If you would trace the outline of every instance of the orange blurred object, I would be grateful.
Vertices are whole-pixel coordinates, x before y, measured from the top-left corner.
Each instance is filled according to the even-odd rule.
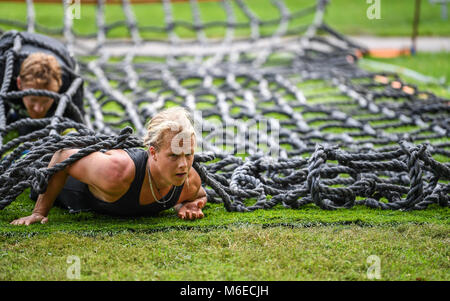
[[[407,94],[412,95],[415,93],[415,89],[409,86],[403,86],[402,90]]]
[[[411,53],[410,49],[406,48],[400,49],[392,49],[386,48],[388,49],[379,48],[381,49],[370,49],[367,53],[369,56],[377,58],[394,58],[400,56],[409,56],[412,54]]]
[[[388,84],[389,80],[386,76],[378,75],[377,74],[374,78],[374,80],[380,83],[384,84]]]
[[[397,81],[393,81],[391,84],[391,87],[395,89],[400,89],[402,86],[401,82]]]

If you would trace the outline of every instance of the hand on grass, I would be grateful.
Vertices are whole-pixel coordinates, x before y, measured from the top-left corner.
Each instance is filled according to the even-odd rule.
[[[9,224],[16,225],[25,225],[27,226],[31,224],[39,222],[42,224],[44,224],[48,222],[48,218],[38,213],[34,213],[29,216],[20,218],[13,221]]]
[[[200,219],[204,217],[204,215],[201,209],[205,206],[206,202],[206,197],[191,202],[187,202],[179,205],[183,205],[179,208],[178,212],[178,216],[182,219],[187,219],[191,220]]]

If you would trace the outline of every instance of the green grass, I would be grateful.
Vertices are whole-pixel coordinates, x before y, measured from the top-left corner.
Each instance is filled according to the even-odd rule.
[[[365,1],[343,0],[332,0],[326,10],[325,21],[341,32],[348,35],[408,36],[412,34],[412,23],[414,12],[414,2],[409,0],[381,1],[381,19],[368,20],[367,11],[369,5]],[[427,1],[422,1],[419,35],[450,36],[450,22],[440,19],[440,6],[431,4]],[[131,7],[140,26],[160,26],[165,23],[162,4],[136,4]],[[63,10],[61,4],[49,4],[35,3],[36,19],[37,23],[52,28],[61,28],[63,24]],[[74,29],[77,33],[84,34],[96,32],[96,10],[94,5],[82,4],[81,9],[81,18],[73,20]],[[218,2],[199,2],[200,13],[204,22],[221,21],[226,21],[226,14]],[[0,2],[0,9],[3,19],[26,22],[26,3],[16,3]],[[270,1],[251,0],[244,1],[261,20],[266,20],[278,18],[278,10],[274,9]],[[175,3],[173,7],[173,15],[175,20],[192,22],[192,15],[189,3]],[[108,4],[104,10],[106,24],[125,19],[121,6]],[[285,4],[292,13],[316,3],[312,0],[304,1],[292,0],[284,0]],[[218,27],[210,27],[205,30],[205,34],[211,38],[225,35],[225,29]],[[124,26],[113,30],[108,33],[107,38],[131,36]],[[247,22],[247,18],[233,1],[232,7],[237,22]],[[179,36],[191,38],[195,37],[195,32],[182,27],[177,27],[175,31]],[[314,17],[310,15],[305,18],[293,21],[289,28],[293,28],[310,23]],[[166,33],[155,33],[143,32],[142,37],[150,39],[159,38],[167,38]],[[278,27],[270,25],[261,28],[261,34],[269,34],[274,32]],[[247,36],[251,33],[249,28],[237,28],[235,34],[239,36]],[[1,26],[5,29],[12,28],[7,26]]]
[[[221,204],[207,204],[204,210],[205,219],[188,222],[177,218],[173,210],[162,212],[159,216],[134,219],[113,218],[92,213],[69,214],[64,210],[56,207],[51,210],[48,224],[16,227],[8,224],[12,219],[29,214],[34,204],[23,194],[0,214],[0,280],[66,280],[67,256],[79,256],[81,263],[81,280],[300,280],[367,280],[367,257],[373,254],[381,258],[381,280],[448,280],[449,231],[449,208],[433,206],[427,210],[407,212],[378,210],[357,206],[353,208],[334,211],[324,211],[313,205],[305,206],[299,210],[285,209],[279,206],[272,210],[259,210],[248,213],[228,213]]]
[[[343,33],[349,35],[366,35],[389,36],[411,36],[412,32],[412,26],[414,15],[414,1],[409,0],[381,1],[381,19],[368,19],[366,13],[369,6],[366,1],[342,0],[332,0],[328,7],[325,19],[327,23]],[[440,5],[431,5],[428,0],[421,0],[421,7],[419,35],[424,36],[450,36],[450,21],[441,19]]]
[[[449,278],[448,246],[449,228],[439,225],[421,225],[407,224],[391,227],[362,228],[356,225],[306,228],[266,227],[247,225],[230,228],[206,229],[195,229],[188,231],[169,230],[150,234],[127,232],[112,236],[107,233],[92,235],[81,235],[62,233],[25,237],[6,237],[0,244],[0,280],[67,280],[67,273],[73,262],[66,263],[69,256],[77,256],[80,260],[80,280],[217,280],[228,281],[245,280],[249,281],[278,280],[367,280],[367,272],[370,266],[366,259],[373,254],[380,259],[380,280],[444,280]]]
[[[66,210],[56,207],[52,209],[49,215],[50,222],[46,225],[34,224],[28,227],[19,227],[8,224],[12,220],[29,214],[34,206],[34,202],[28,199],[28,195],[25,191],[17,200],[3,210],[0,216],[0,234],[7,236],[18,236],[51,233],[61,231],[86,235],[99,232],[118,233],[125,231],[152,232],[173,229],[206,228],[226,227],[245,224],[264,225],[279,225],[283,224],[298,226],[332,225],[343,224],[355,224],[363,226],[394,225],[411,223],[422,224],[432,223],[450,226],[449,217],[450,209],[437,206],[433,206],[428,210],[407,212],[376,209],[371,209],[361,206],[356,206],[351,209],[342,209],[335,211],[326,211],[312,204],[305,206],[298,210],[287,209],[279,205],[271,210],[258,210],[246,213],[232,212],[227,212],[222,204],[207,203],[205,210],[205,219],[190,221],[180,220],[172,209],[162,212],[158,217],[143,217],[134,219],[116,218],[89,212],[74,214],[69,214]]]
[[[369,59],[413,70],[427,76],[438,78],[445,77],[446,80],[445,85],[423,83],[407,76],[401,76],[405,82],[416,85],[420,90],[432,92],[441,97],[450,98],[450,52],[438,52],[434,53],[424,52],[420,52],[413,56],[403,56],[395,58],[369,58]]]
[[[388,63],[408,68],[432,77],[439,78],[443,76],[446,78],[446,83],[450,85],[450,52],[436,52],[432,53],[428,52],[420,52],[415,55],[411,56],[403,56],[395,58],[384,59],[376,58],[370,58],[370,59]]]
[[[140,26],[154,26],[161,27],[164,23],[164,13],[162,4],[156,3],[150,4],[138,4],[132,5],[132,9],[137,21]],[[52,28],[61,28],[63,25],[63,10],[61,4],[49,4],[35,3],[36,19],[36,23]],[[73,24],[75,32],[81,34],[88,34],[96,31],[96,9],[94,5],[82,4],[81,6],[80,19],[74,19]],[[226,14],[219,2],[202,2],[198,5],[203,22],[208,23],[216,21],[227,21]],[[0,7],[3,19],[15,20],[26,22],[26,4],[22,3],[0,3]],[[273,12],[277,11],[269,1],[258,1],[246,0],[245,2],[261,20],[267,20],[278,18],[280,15]],[[177,3],[172,6],[172,11],[174,20],[192,23],[193,18],[190,3]],[[108,4],[105,8],[104,12],[106,24],[110,24],[117,21],[123,21],[125,18],[121,5],[113,4]],[[225,36],[226,30],[222,27],[213,26],[205,29],[206,36],[212,38]],[[299,5],[296,0],[289,0],[285,2],[292,11],[297,11],[302,8],[307,7],[315,3],[313,0],[304,1]],[[130,35],[126,27],[122,26],[109,31],[107,38],[122,37],[129,37]],[[236,22],[241,23],[248,22],[247,17],[233,0],[232,3],[232,9],[234,13]],[[178,25],[175,29],[175,33],[180,36],[187,38],[195,38],[195,32],[188,28]],[[142,31],[142,37],[150,39],[155,38],[159,39],[167,37],[166,33],[148,32]],[[269,25],[261,27],[261,34],[272,34],[277,28],[277,26]],[[239,28],[234,29],[236,36],[249,36],[250,32],[250,28]],[[301,24],[307,24],[311,22],[313,16],[309,16],[303,20],[293,22],[290,26],[295,27]],[[10,26],[4,26],[3,28],[8,29],[13,28]]]

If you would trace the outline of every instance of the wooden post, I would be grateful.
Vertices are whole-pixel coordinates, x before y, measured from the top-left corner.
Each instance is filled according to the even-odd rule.
[[[416,41],[418,33],[418,29],[420,17],[420,10],[421,0],[416,0],[415,3],[415,8],[413,24],[412,40],[412,44],[411,51],[412,55],[415,55],[417,49],[416,46]]]

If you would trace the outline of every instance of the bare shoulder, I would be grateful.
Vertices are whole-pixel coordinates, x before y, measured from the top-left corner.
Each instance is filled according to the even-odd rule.
[[[131,158],[125,150],[118,149],[116,150],[110,150],[104,153],[105,155],[109,157],[110,164],[109,165],[115,174],[116,173],[117,178],[121,178],[121,181],[132,182],[134,178],[135,174],[135,164]]]
[[[110,150],[104,153],[100,152],[95,152],[76,162],[71,166],[70,174],[81,181],[90,184],[100,187],[105,187],[109,188],[114,187],[118,188],[123,185],[128,185],[133,181],[135,174],[135,167],[133,161],[124,150]]]

